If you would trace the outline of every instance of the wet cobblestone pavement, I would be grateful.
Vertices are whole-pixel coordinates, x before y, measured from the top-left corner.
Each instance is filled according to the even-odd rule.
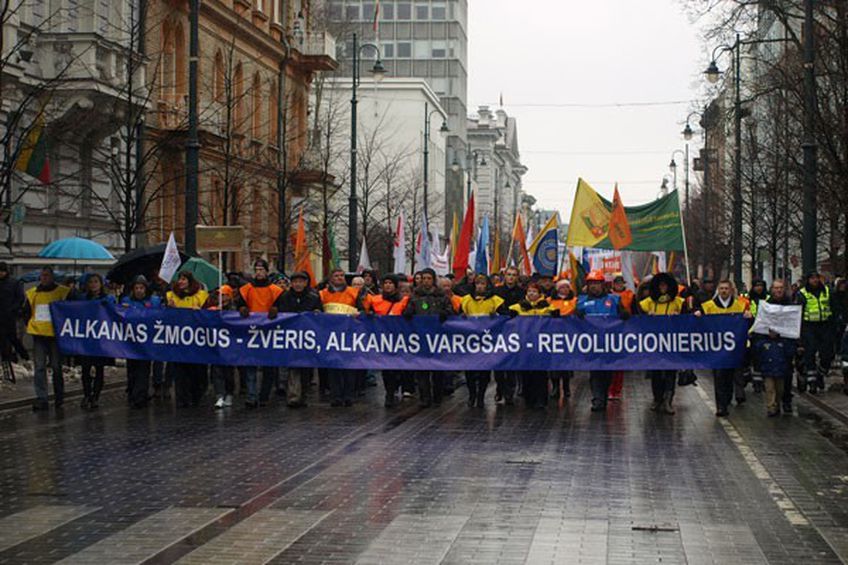
[[[649,384],[637,375],[626,381],[624,400],[611,404],[606,414],[590,414],[587,378],[574,379],[574,396],[563,407],[537,411],[493,406],[491,387],[486,410],[466,408],[464,389],[437,408],[421,410],[410,401],[390,412],[381,407],[381,390],[374,389],[352,410],[314,403],[307,409],[293,410],[277,405],[258,411],[213,412],[209,407],[178,411],[169,406],[154,406],[145,411],[128,411],[119,393],[111,392],[98,413],[85,413],[68,404],[63,414],[13,411],[0,415],[0,563],[419,563],[756,564],[841,563],[848,553],[848,429],[802,399],[795,415],[766,419],[761,397],[754,394],[724,422],[713,417],[710,379],[678,391],[676,416],[660,416],[648,411]]]

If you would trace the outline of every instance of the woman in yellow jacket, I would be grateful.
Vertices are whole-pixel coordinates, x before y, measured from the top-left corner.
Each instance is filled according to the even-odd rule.
[[[496,316],[498,311],[505,302],[501,297],[494,294],[494,289],[488,276],[479,273],[474,279],[473,291],[469,294],[461,297],[460,310],[463,316]],[[466,380],[469,392],[469,397],[467,403],[469,407],[477,406],[482,409],[485,405],[484,399],[489,380],[491,371],[486,371],[466,371]]]
[[[541,287],[534,281],[527,285],[525,298],[508,309],[510,317],[519,316],[550,316],[559,317],[560,311],[549,303],[542,295]],[[547,403],[547,371],[527,371],[522,373],[525,404],[529,407],[544,409]]]
[[[202,364],[188,363],[173,363],[173,372],[177,405],[184,408],[190,405],[198,406],[208,383],[207,366]],[[168,307],[199,310],[203,308],[209,298],[209,294],[194,277],[190,271],[182,271],[172,289],[167,292],[166,298]]]
[[[678,295],[678,284],[672,275],[668,273],[659,273],[653,277],[650,283],[650,295],[638,303],[638,312],[644,314],[658,316],[678,315],[687,311],[684,299]],[[649,371],[651,380],[653,399],[651,410],[668,414],[675,414],[672,404],[675,391],[677,371],[673,370]]]

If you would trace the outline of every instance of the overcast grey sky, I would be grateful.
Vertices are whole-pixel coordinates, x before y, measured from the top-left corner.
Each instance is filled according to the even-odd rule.
[[[697,27],[691,24],[675,0],[469,0],[469,114],[483,103],[495,107],[502,91],[505,111],[517,118],[521,159],[530,169],[524,180],[524,190],[538,198],[537,207],[558,209],[564,222],[568,221],[578,175],[584,178],[608,199],[617,180],[625,206],[655,199],[673,151],[685,147],[681,134],[684,120],[693,107],[691,103],[628,107],[555,107],[551,105],[687,101],[696,100],[704,57]],[[678,186],[683,193],[682,159],[678,155]],[[694,138],[689,150],[697,150],[698,137]]]

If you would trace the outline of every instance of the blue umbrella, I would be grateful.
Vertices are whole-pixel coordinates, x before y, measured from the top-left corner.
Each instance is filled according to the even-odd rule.
[[[72,237],[54,241],[43,248],[38,255],[43,258],[81,260],[114,260],[114,256],[102,245],[91,240],[76,237]]]

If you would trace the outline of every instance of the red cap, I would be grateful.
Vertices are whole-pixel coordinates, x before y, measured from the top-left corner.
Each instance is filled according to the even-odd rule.
[[[599,270],[594,270],[586,277],[585,282],[605,282],[605,277],[603,271]]]

